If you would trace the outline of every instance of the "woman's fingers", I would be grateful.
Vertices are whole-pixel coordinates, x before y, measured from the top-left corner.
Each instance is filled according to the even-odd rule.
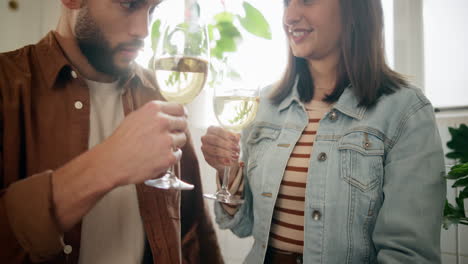
[[[218,146],[210,144],[203,144],[201,148],[202,148],[202,152],[206,155],[213,156],[217,157],[222,158],[232,159],[238,157],[238,153],[232,151],[228,149],[222,148]]]
[[[214,126],[210,126],[207,131],[207,135],[214,135],[219,137],[227,141],[231,141],[237,145],[239,142],[239,134],[237,134],[227,131],[227,130],[220,127]]]
[[[227,140],[216,135],[211,134],[207,134],[201,138],[202,144],[205,145],[213,146],[217,148],[222,149],[229,152],[238,153],[240,149],[238,145],[229,140]]]

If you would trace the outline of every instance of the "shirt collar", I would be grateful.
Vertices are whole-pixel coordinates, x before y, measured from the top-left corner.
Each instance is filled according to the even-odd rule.
[[[363,117],[367,108],[364,106],[359,106],[359,100],[355,95],[350,84],[347,88],[345,88],[342,94],[338,100],[334,105],[333,108],[343,113],[344,114],[356,119],[360,121]],[[299,78],[296,77],[294,85],[291,92],[289,94],[279,105],[279,111],[282,111],[290,106],[294,102],[300,104],[300,98],[297,86]]]
[[[56,37],[57,32],[51,31],[37,44],[37,57],[39,66],[47,86],[47,87],[52,88],[57,80],[59,74],[64,73],[70,75],[71,71],[76,70],[66,56]],[[127,77],[120,79],[125,88],[129,82],[138,79],[145,87],[154,87],[154,83],[149,80],[150,76],[143,68],[137,65],[134,70]]]
[[[37,51],[37,60],[40,67],[39,69],[42,73],[44,79],[46,83],[47,87],[52,88],[59,74],[63,69],[67,67],[71,68],[71,64],[69,63],[62,50],[55,36],[55,33],[51,31],[36,45]]]

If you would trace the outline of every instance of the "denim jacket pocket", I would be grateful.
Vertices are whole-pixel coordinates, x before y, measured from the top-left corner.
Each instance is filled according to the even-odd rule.
[[[366,132],[359,131],[355,131],[347,134],[342,137],[339,142],[338,148],[340,155],[340,173],[342,178],[347,182],[353,186],[364,192],[371,190],[380,182],[383,175],[383,166],[384,144],[381,139],[374,135]]]
[[[247,142],[247,146],[249,153],[247,171],[249,171],[257,166],[257,162],[272,145],[271,143],[275,141],[278,137],[280,133],[280,128],[275,128],[267,126],[261,125],[256,125],[252,130],[248,137]]]

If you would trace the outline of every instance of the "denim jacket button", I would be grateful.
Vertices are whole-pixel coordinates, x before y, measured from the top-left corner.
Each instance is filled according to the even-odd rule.
[[[332,122],[333,121],[337,120],[338,116],[336,112],[334,111],[333,110],[330,114],[329,118]]]
[[[326,161],[327,157],[326,153],[323,152],[318,155],[318,160],[321,161]]]
[[[312,216],[313,220],[318,221],[321,219],[321,214],[318,210],[314,210],[312,213]]]
[[[255,132],[252,138],[255,139],[256,139],[260,136],[260,132],[256,131],[258,132]]]

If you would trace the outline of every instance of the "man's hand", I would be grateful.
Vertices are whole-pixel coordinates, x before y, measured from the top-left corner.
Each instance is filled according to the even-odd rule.
[[[177,154],[173,153],[173,148],[181,148],[186,142],[187,121],[183,106],[173,103],[152,101],[127,116],[116,130],[108,139],[56,170],[52,175],[53,197],[57,221],[62,231],[66,231],[81,220],[84,215],[91,209],[100,198],[113,189],[123,185],[140,183],[148,179],[155,178],[178,160]]]
[[[121,124],[110,138],[103,143],[101,147],[106,149],[106,163],[119,170],[115,173],[117,185],[123,185],[135,183],[140,183],[148,179],[154,178],[163,172],[180,159],[180,151],[178,156],[174,153],[174,149],[183,147],[187,141],[186,136],[187,122],[183,106],[173,103],[153,101],[148,103],[138,110],[130,114]]]

